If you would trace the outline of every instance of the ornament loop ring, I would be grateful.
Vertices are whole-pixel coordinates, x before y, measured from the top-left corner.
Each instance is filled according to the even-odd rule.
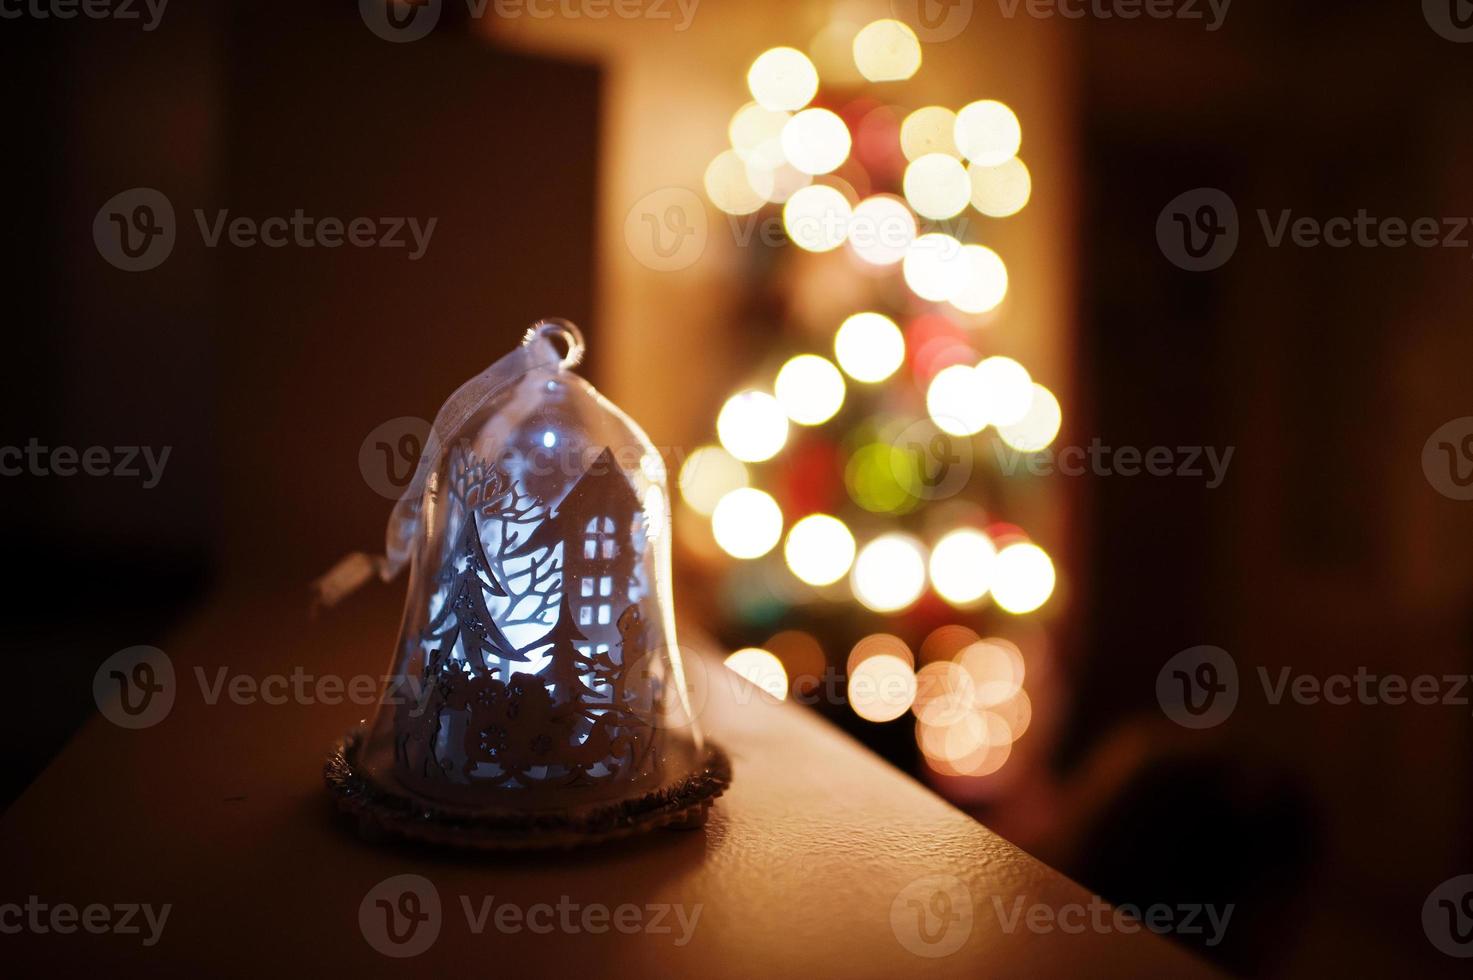
[[[559,369],[570,370],[580,363],[586,346],[582,333],[576,325],[564,318],[547,318],[539,321],[529,328],[523,342],[526,346],[537,338],[546,338],[552,342],[560,341],[566,349],[559,363]]]

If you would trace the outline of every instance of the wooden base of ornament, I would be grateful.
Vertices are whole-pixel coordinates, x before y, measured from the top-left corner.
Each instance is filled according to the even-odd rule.
[[[731,783],[731,762],[720,748],[708,742],[700,767],[670,786],[635,798],[562,813],[535,813],[457,809],[385,789],[367,780],[358,767],[357,759],[365,732],[358,728],[337,742],[324,767],[324,780],[340,811],[356,818],[360,836],[371,841],[399,838],[446,846],[487,851],[567,848],[622,838],[656,829],[696,829],[704,826],[710,806]]]

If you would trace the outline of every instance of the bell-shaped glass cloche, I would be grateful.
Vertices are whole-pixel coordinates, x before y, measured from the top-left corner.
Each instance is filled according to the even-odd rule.
[[[482,847],[574,843],[659,825],[697,823],[728,781],[725,759],[703,741],[691,712],[674,625],[670,562],[670,500],[663,459],[637,425],[572,371],[584,346],[575,326],[546,320],[530,329],[522,347],[455,392],[437,418],[414,481],[391,520],[387,575],[407,560],[411,575],[389,689],[365,732],[351,736],[328,764],[328,780],[343,804],[376,829]]]

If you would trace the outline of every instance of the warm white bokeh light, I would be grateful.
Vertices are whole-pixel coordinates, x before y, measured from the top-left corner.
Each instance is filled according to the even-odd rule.
[[[748,85],[753,98],[764,108],[775,111],[795,111],[806,105],[817,92],[819,81],[817,72],[812,63],[801,51],[788,47],[777,47],[764,52],[755,59],[748,73]]]
[[[709,516],[721,498],[731,491],[749,485],[749,474],[744,464],[719,446],[704,446],[698,448],[689,455],[681,466],[678,479],[682,496],[686,503],[699,513]]]
[[[813,514],[803,518],[793,525],[787,536],[784,555],[790,569],[797,578],[810,585],[825,586],[838,581],[851,569],[856,553],[856,544],[852,534],[844,523],[833,516],[822,514]]]
[[[771,458],[784,447],[788,434],[788,418],[782,407],[771,394],[750,390],[733,395],[723,406],[717,418],[717,433],[722,446],[734,457],[745,462],[760,462]]]
[[[765,167],[749,159],[746,165],[746,170],[748,182],[755,192],[770,203],[784,203],[801,188],[808,186],[812,183],[812,177],[783,162],[774,168]]]
[[[975,703],[980,707],[987,708],[1006,702],[1016,696],[1021,689],[1026,675],[1026,666],[1021,652],[1016,645],[1004,639],[992,638],[971,644],[957,655],[955,662],[965,670],[972,679]]]
[[[955,157],[960,156],[954,140],[955,112],[940,106],[927,106],[912,112],[903,120],[900,133],[901,147],[906,159],[913,161],[928,154],[939,153]]]
[[[1021,452],[1034,452],[1042,450],[1052,443],[1060,430],[1062,418],[1059,402],[1050,390],[1038,383],[1033,384],[1033,396],[1025,416],[1016,422],[998,426],[999,435],[1008,446]]]
[[[877,195],[865,199],[854,209],[849,225],[847,242],[850,248],[862,260],[873,265],[891,265],[902,261],[909,247],[917,235],[917,225],[915,217],[903,201],[888,195]]]
[[[858,716],[868,721],[879,723],[891,721],[902,716],[910,709],[916,695],[916,677],[909,663],[887,653],[866,658],[856,666],[849,676],[847,690],[849,704]]]
[[[784,162],[781,147],[781,133],[790,116],[789,112],[769,110],[753,102],[745,104],[733,117],[728,128],[728,136],[733,150],[746,162],[767,169],[774,168]]]
[[[1006,267],[1002,259],[992,249],[976,244],[969,244],[962,247],[960,264],[962,268],[960,285],[946,298],[962,312],[978,314],[987,312],[997,307],[1006,296],[1009,281]]]
[[[968,283],[969,261],[961,243],[956,238],[944,233],[934,232],[919,236],[908,249],[903,264],[903,276],[910,289],[920,298],[936,302],[944,301],[959,293]]]
[[[995,100],[985,100],[971,103],[958,112],[953,135],[958,149],[967,160],[985,167],[999,165],[1016,155],[1021,145],[1021,128],[1016,116],[1008,106]]]
[[[905,355],[905,339],[899,327],[889,317],[873,312],[861,312],[848,317],[839,328],[835,338],[835,350],[838,363],[849,376],[862,383],[878,383],[888,378],[903,364]]]
[[[990,538],[979,530],[964,528],[947,533],[936,544],[931,553],[929,567],[932,585],[940,596],[952,605],[963,607],[978,602],[986,595],[991,585],[996,549]]]
[[[785,700],[788,688],[788,678],[782,662],[771,652],[758,648],[744,648],[726,656],[724,666],[777,700]]]
[[[982,431],[988,423],[987,407],[981,394],[975,369],[969,365],[952,365],[937,373],[928,387],[926,395],[927,412],[936,426],[946,433],[957,436],[970,436]]]
[[[740,559],[755,559],[769,552],[781,538],[783,518],[779,506],[769,494],[754,488],[739,488],[728,493],[719,501],[712,514],[712,533],[718,545],[731,556]]]
[[[889,533],[874,539],[861,548],[855,560],[851,584],[857,599],[868,608],[880,612],[892,612],[908,607],[916,601],[925,589],[926,573],[924,550],[920,542],[911,536],[900,533]]]
[[[988,423],[997,426],[1014,424],[1022,420],[1030,409],[1034,393],[1034,385],[1028,372],[1018,361],[1002,356],[991,356],[979,363],[975,369],[980,392],[985,403]]]
[[[921,65],[922,55],[919,41],[913,30],[901,21],[887,19],[875,21],[862,28],[855,37],[853,47],[855,64],[862,75],[871,82],[904,80],[914,75]]]
[[[919,215],[936,220],[942,220],[953,217],[965,209],[971,197],[971,183],[966,170],[962,163],[954,157],[941,153],[932,153],[920,157],[909,164],[904,172],[903,187],[906,199]]]
[[[955,723],[972,712],[975,702],[974,684],[970,674],[958,664],[948,661],[927,664],[917,673],[917,692],[913,708],[917,718],[929,724],[944,725]]]
[[[713,159],[704,174],[704,187],[711,202],[719,209],[729,214],[740,215],[749,214],[762,206],[767,201],[752,185],[748,178],[746,164],[734,150],[726,150]]]
[[[793,243],[806,251],[819,252],[829,251],[842,245],[848,233],[848,228],[852,215],[852,209],[848,201],[840,191],[828,185],[815,184],[800,189],[793,193],[784,206],[783,217],[786,232]]]
[[[1007,217],[1020,212],[1030,199],[1032,186],[1031,176],[1025,164],[1015,156],[1000,164],[988,167],[974,162],[967,170],[971,187],[971,203],[981,214],[998,218]]]
[[[822,424],[834,416],[843,404],[845,395],[845,385],[840,371],[828,360],[817,355],[805,354],[792,358],[781,367],[775,381],[774,390],[777,400],[793,422],[810,426]]]
[[[1016,543],[1003,548],[997,555],[992,591],[997,605],[1006,611],[1015,614],[1029,613],[1041,607],[1053,593],[1056,581],[1056,574],[1052,561],[1044,550],[1031,543]]]
[[[841,165],[848,157],[851,147],[851,138],[848,128],[840,117],[828,109],[811,108],[799,112],[786,122],[782,131],[781,142],[784,158],[798,170],[813,175],[828,173]]]

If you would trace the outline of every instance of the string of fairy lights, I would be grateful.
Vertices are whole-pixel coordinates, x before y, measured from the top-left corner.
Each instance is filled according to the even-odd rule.
[[[786,359],[767,383],[746,387],[726,399],[715,420],[717,443],[697,448],[680,468],[684,505],[707,520],[716,546],[738,563],[758,563],[780,549],[784,567],[812,602],[855,601],[878,614],[902,615],[930,592],[958,611],[976,611],[989,602],[1009,615],[1024,616],[1043,607],[1055,590],[1055,569],[1048,554],[1015,525],[963,519],[926,539],[899,523],[928,502],[926,460],[901,443],[922,433],[971,442],[990,430],[1014,452],[1033,453],[1051,445],[1063,421],[1058,399],[1017,361],[1001,355],[979,357],[972,338],[1007,299],[1008,269],[1001,255],[983,243],[965,241],[968,209],[992,221],[1023,211],[1033,192],[1030,172],[1020,157],[1022,126],[1009,106],[989,98],[953,109],[933,104],[903,113],[887,102],[843,84],[821,89],[820,72],[877,88],[911,78],[922,66],[921,44],[907,24],[887,19],[860,25],[829,23],[805,52],[792,47],[772,47],[753,60],[746,81],[752,99],[735,112],[728,128],[729,146],[712,160],[703,179],[709,201],[730,216],[779,207],[787,240],[804,253],[829,257],[871,277],[899,276],[906,298],[852,311],[832,327],[832,351],[804,351]],[[896,635],[876,633],[855,644],[847,663],[847,701],[861,718],[883,723],[914,713],[917,743],[933,771],[978,777],[997,771],[1031,720],[1024,655],[1015,644],[952,623],[930,632],[917,655]],[[726,665],[779,698],[799,688],[795,665],[823,662],[812,636],[787,630],[763,645],[734,653]],[[830,508],[815,508],[810,500],[784,504],[756,480],[787,454],[813,484],[832,472],[845,497]],[[845,431],[837,440],[822,435],[847,406]],[[860,407],[878,399],[885,405],[874,412]]]

